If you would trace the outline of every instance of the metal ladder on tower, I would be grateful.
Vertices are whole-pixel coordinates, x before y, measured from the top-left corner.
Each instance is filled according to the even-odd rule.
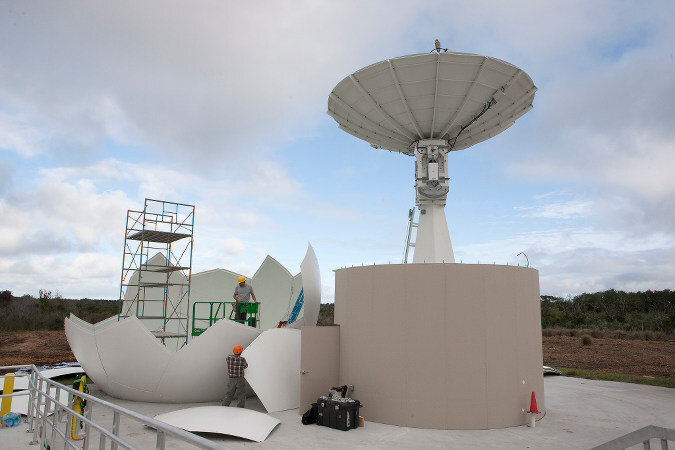
[[[415,206],[409,210],[409,220],[407,232],[406,243],[404,252],[403,263],[406,264],[408,263],[408,258],[410,247],[415,248],[415,242],[411,242],[412,236],[412,229],[418,227],[418,222],[414,221]]]

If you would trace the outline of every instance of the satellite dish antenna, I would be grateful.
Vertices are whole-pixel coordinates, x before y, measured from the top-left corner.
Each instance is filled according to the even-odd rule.
[[[531,79],[524,71],[502,60],[479,55],[447,51],[437,42],[432,52],[389,59],[366,67],[350,75],[337,84],[329,96],[327,113],[339,124],[339,128],[369,143],[373,147],[416,157],[415,176],[416,204],[420,212],[413,263],[434,262],[455,262],[444,210],[449,189],[447,153],[468,148],[492,137],[507,129],[520,117],[531,109],[536,89]]]

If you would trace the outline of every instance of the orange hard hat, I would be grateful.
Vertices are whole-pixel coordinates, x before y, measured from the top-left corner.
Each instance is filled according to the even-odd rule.
[[[238,355],[242,353],[243,349],[241,345],[236,345],[235,347],[234,345],[233,352],[234,354]]]

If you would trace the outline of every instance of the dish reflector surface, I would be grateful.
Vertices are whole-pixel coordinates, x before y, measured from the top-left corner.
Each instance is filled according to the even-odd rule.
[[[366,67],[343,79],[330,94],[327,113],[337,121],[341,129],[379,148],[413,155],[413,143],[422,139],[447,139],[454,150],[461,150],[492,137],[511,126],[514,121],[531,109],[536,89],[530,77],[520,69],[502,60],[474,54],[445,52],[441,53],[434,52],[407,56],[386,60]],[[492,101],[496,102],[475,122],[470,122]]]

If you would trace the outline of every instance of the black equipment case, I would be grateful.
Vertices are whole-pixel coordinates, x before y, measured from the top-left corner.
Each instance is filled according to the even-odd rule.
[[[340,430],[345,431],[358,427],[359,419],[359,408],[362,406],[358,400],[350,400],[346,401],[334,400],[326,398],[320,398],[317,400],[318,408],[318,415],[317,424]]]

